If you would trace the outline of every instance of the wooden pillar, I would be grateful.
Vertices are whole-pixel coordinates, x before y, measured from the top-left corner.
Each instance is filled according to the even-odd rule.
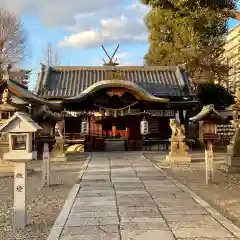
[[[178,110],[179,114],[180,123],[181,125],[184,124],[185,121],[183,113],[183,112],[182,108],[181,110]]]
[[[187,137],[188,135],[189,123],[189,119],[188,110],[186,110],[186,112],[184,120],[185,134]]]
[[[184,117],[183,111],[185,110],[180,109],[182,110],[178,110],[179,114],[180,124],[183,125],[184,125],[185,130],[185,134],[187,137],[188,133],[188,122],[187,111]]]

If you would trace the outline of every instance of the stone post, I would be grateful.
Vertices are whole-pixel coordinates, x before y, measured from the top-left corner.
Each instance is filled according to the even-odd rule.
[[[14,171],[14,222],[13,227],[15,232],[18,229],[24,229],[26,225],[27,221],[26,207],[27,203],[27,179],[26,162],[18,162],[13,166],[15,166]]]
[[[44,143],[43,154],[43,181],[44,185],[49,186],[50,184],[50,158],[49,147],[49,143]]]
[[[205,153],[205,168],[206,180],[206,184],[208,184],[214,180],[214,175],[213,158],[213,141],[211,140],[206,140]]]

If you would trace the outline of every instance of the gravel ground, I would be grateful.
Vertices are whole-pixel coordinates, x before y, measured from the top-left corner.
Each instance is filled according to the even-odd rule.
[[[215,176],[214,183],[207,185],[205,183],[205,179],[204,162],[200,162],[192,163],[190,167],[177,167],[170,169],[164,162],[163,158],[156,154],[146,154],[145,156],[150,160],[158,164],[167,174],[186,186],[201,197],[207,202],[238,226],[240,227],[240,174],[231,174],[223,172],[218,170],[221,160],[214,162]]]
[[[42,179],[42,175],[40,170],[41,162],[33,162],[29,165],[34,168],[35,172],[28,177],[28,205],[27,209],[28,219],[28,224],[25,230],[14,233],[12,231],[13,201],[13,177],[4,177],[0,178],[0,240],[31,240],[44,240],[48,237],[50,230],[54,223],[72,187],[75,183],[83,161],[79,162],[75,161],[74,162],[60,163],[55,163],[51,165],[51,186],[42,188],[41,185]]]

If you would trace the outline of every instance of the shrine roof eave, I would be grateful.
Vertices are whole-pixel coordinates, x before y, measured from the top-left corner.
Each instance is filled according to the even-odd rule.
[[[184,108],[189,108],[198,106],[200,103],[200,101],[195,99],[190,99],[188,100],[173,101],[169,101],[169,103],[167,103],[168,108],[169,107]]]
[[[129,90],[136,96],[137,100],[147,101],[154,102],[165,103],[169,102],[169,99],[167,98],[156,97],[144,89],[140,86],[130,81],[122,80],[105,80],[97,82],[86,89],[76,96],[63,99],[63,103],[69,103],[73,102],[82,101],[95,92],[102,89],[107,88],[115,87],[116,88],[125,88]]]
[[[45,99],[36,95],[25,87],[16,81],[12,79],[8,79],[3,81],[2,80],[0,88],[2,86],[6,88],[12,93],[17,96],[21,99],[25,100],[28,103],[34,105],[46,105],[50,107],[51,109],[60,111],[61,107],[61,103],[56,103]]]

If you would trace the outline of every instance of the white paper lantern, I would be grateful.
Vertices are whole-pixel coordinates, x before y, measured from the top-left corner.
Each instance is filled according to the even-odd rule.
[[[149,132],[149,128],[148,123],[145,118],[140,122],[140,128],[142,136],[143,135],[147,135]]]
[[[85,135],[88,135],[89,131],[89,125],[87,121],[82,121],[81,126],[81,133]]]

